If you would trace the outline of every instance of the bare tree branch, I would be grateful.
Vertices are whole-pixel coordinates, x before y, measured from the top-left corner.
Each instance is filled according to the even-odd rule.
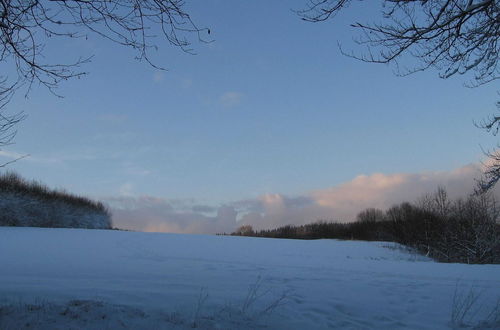
[[[183,9],[184,1],[179,0],[28,0],[0,0],[0,63],[9,61],[15,64],[17,71],[16,83],[40,83],[53,91],[60,81],[86,74],[79,67],[89,61],[91,57],[79,58],[67,63],[47,63],[43,55],[47,38],[86,38],[89,33],[96,34],[110,41],[137,50],[137,59],[144,60],[156,68],[161,68],[150,59],[150,51],[157,48],[155,41],[159,36],[154,33],[158,31],[163,39],[186,52],[192,52],[187,34],[194,33],[200,41],[204,41],[202,34],[208,33],[208,29],[199,29]]]
[[[131,48],[137,52],[136,58],[145,61],[155,68],[164,69],[151,60],[150,52],[158,48],[158,40],[162,39],[172,46],[180,48],[183,52],[192,53],[189,36],[193,35],[203,42],[206,35],[211,33],[208,29],[198,27],[184,10],[184,0],[0,0],[0,70],[0,96],[0,147],[9,144],[15,135],[14,126],[24,118],[24,114],[5,115],[4,108],[18,88],[27,85],[27,94],[35,83],[46,87],[56,95],[55,90],[61,81],[86,75],[81,66],[90,61],[91,56],[74,59],[65,63],[52,62],[44,56],[48,38],[70,39],[75,38],[86,38],[92,33],[112,42]],[[10,72],[11,76],[4,75]]]
[[[354,40],[360,45],[367,46],[367,52],[363,54],[345,51],[340,47],[343,54],[366,62],[395,64],[399,75],[406,75],[432,68],[438,69],[440,78],[448,78],[456,75],[473,74],[466,86],[473,87],[488,83],[500,78],[498,61],[500,52],[500,0],[382,0],[382,23],[369,24],[357,22],[350,26],[361,30],[361,36]],[[307,8],[296,13],[304,20],[311,22],[322,22],[333,17],[356,0],[308,0]],[[478,193],[484,193],[493,187],[500,179],[500,147],[496,150],[484,152],[488,158],[483,177],[478,182]],[[496,135],[500,127],[500,116],[496,115],[475,125]],[[401,62],[406,55],[416,60],[416,64],[408,69],[401,70]],[[500,111],[500,101],[496,104]]]
[[[500,0],[383,0],[383,18],[382,23],[369,24],[358,22],[351,24],[362,31],[361,36],[355,40],[358,44],[367,46],[370,50],[368,54],[360,54],[348,53],[348,55],[367,62],[398,64],[406,54],[419,60],[416,66],[410,69],[399,71],[403,75],[433,67],[438,69],[442,78],[448,78],[457,74],[474,73],[469,85],[475,86],[490,82],[499,78],[498,55],[500,51]],[[319,22],[328,20],[355,0],[309,0],[307,8],[297,12],[304,21]]]

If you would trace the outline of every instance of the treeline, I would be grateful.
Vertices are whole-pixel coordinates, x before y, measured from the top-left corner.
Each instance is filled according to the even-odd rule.
[[[500,209],[492,195],[471,196],[464,199],[450,200],[444,188],[439,188],[435,193],[424,197],[414,204],[406,202],[392,207],[385,212],[378,209],[368,209],[358,214],[356,222],[349,223],[321,222],[298,226],[284,226],[276,229],[255,231],[249,226],[241,226],[233,235],[278,238],[307,239],[317,239],[326,238],[373,241],[393,241],[415,249],[421,253],[441,262],[453,262],[483,264],[490,263],[500,263],[500,225],[498,221],[500,214]]]
[[[107,209],[102,203],[93,201],[87,198],[71,194],[64,191],[51,189],[39,182],[26,180],[14,173],[10,172],[0,175],[0,226],[17,226],[71,228],[107,229],[111,229],[111,217]]]

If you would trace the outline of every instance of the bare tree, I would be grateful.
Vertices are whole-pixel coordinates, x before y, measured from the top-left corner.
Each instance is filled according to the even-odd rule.
[[[382,8],[382,22],[370,24],[357,22],[350,25],[362,32],[356,41],[359,45],[366,46],[367,51],[363,53],[346,52],[341,49],[342,53],[366,62],[395,64],[398,75],[405,75],[431,68],[438,69],[440,78],[448,78],[455,75],[472,74],[465,86],[473,87],[494,81],[499,78],[500,70],[498,64],[500,49],[500,0],[381,0]],[[357,0],[308,0],[308,6],[304,9],[296,12],[303,20],[311,22],[321,22],[330,19]],[[478,193],[486,192],[500,180],[500,151],[486,152],[489,159],[484,176],[478,183]],[[489,131],[497,132],[500,125],[500,116],[495,116],[478,125]],[[416,60],[416,64],[406,69],[402,62],[406,56]]]
[[[80,57],[64,63],[52,62],[44,56],[50,38],[70,39],[75,38],[86,38],[92,33],[109,41],[134,49],[137,53],[137,59],[144,60],[155,68],[162,68],[151,60],[150,51],[158,48],[158,38],[186,52],[191,52],[189,36],[193,35],[203,42],[205,34],[209,34],[210,30],[198,28],[184,9],[184,1],[179,0],[5,0],[0,0],[0,73],[10,72],[11,76],[0,77],[0,111],[4,108],[15,90],[22,86],[27,86],[28,92],[35,83],[45,86],[53,93],[61,81],[81,76],[85,74],[81,66],[89,61],[91,57]],[[0,135],[0,144],[11,141],[13,127],[21,117],[17,116],[0,116],[0,128],[4,135]]]
[[[463,262],[472,263],[498,263],[500,250],[500,234],[498,222],[500,211],[497,202],[492,194],[488,193],[484,193],[479,196],[470,196],[464,200],[457,200],[454,204],[450,220],[451,225],[447,233],[451,238],[455,251]]]
[[[366,222],[370,223],[375,222],[379,222],[385,220],[384,216],[384,212],[382,210],[374,208],[369,208],[364,210],[357,214],[356,221],[361,222]]]
[[[415,68],[399,71],[404,74],[420,71],[433,67],[439,69],[441,78],[447,78],[457,74],[475,73],[471,85],[483,84],[499,78],[498,57],[500,46],[498,42],[500,34],[500,4],[498,0],[383,0],[383,22],[374,24],[356,23],[351,25],[363,31],[360,38],[356,40],[359,44],[368,46],[368,54],[351,55],[364,61],[379,63],[398,63],[406,54],[420,61]],[[328,20],[356,0],[309,0],[309,7],[297,12],[305,21],[316,22]]]
[[[15,129],[15,127],[20,121],[24,119],[24,115],[20,113],[12,115],[9,115],[3,112],[4,108],[9,101],[14,91],[14,86],[6,87],[4,85],[5,79],[2,80],[0,80],[0,147],[10,144],[14,138],[17,132]],[[16,161],[26,156],[20,156],[11,161],[0,164],[0,168],[6,166],[11,163]]]
[[[486,151],[485,153],[489,160],[489,162],[485,164],[485,169],[482,176],[478,181],[476,192],[477,194],[481,194],[487,192],[496,185],[496,184],[500,179],[500,151],[497,147],[497,149],[493,151]]]
[[[483,164],[485,170],[482,177],[478,182],[476,193],[479,194],[485,193],[495,186],[495,185],[500,179],[500,145],[497,145],[497,149],[492,151],[487,149],[484,153],[488,158],[488,162]],[[500,116],[496,115],[484,120],[476,126],[490,132],[495,136],[497,135],[500,127]],[[500,110],[500,102],[497,102],[497,109]]]
[[[233,235],[242,236],[251,236],[255,233],[252,226],[250,225],[243,225],[239,227],[238,227],[234,233],[233,234]]]

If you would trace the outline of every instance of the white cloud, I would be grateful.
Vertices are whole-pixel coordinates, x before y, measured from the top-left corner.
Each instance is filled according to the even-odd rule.
[[[258,198],[232,202],[216,208],[198,204],[194,201],[178,201],[147,196],[139,197],[123,197],[108,199],[114,218],[115,226],[128,229],[147,231],[162,231],[184,233],[206,233],[210,234],[233,231],[242,224],[248,224],[258,229],[266,229],[291,224],[307,224],[318,220],[341,221],[352,221],[361,210],[371,207],[385,209],[395,204],[407,201],[415,201],[425,194],[435,191],[438,186],[444,186],[451,197],[465,196],[473,191],[474,181],[480,174],[480,165],[472,164],[450,171],[434,172],[360,175],[348,182],[337,186],[313,191],[299,196],[291,197],[280,194],[264,194]],[[124,193],[131,192],[124,186]],[[500,187],[494,192],[499,196]]]
[[[196,205],[186,206],[190,202],[183,203],[175,200],[171,200],[149,196],[133,197],[127,196],[107,199],[105,201],[109,206],[112,211],[113,216],[114,226],[121,228],[142,231],[189,233],[212,233],[232,232],[236,227],[236,220],[237,212],[232,206],[221,206],[216,209],[216,213],[211,216],[206,214],[208,210],[214,210],[208,206]]]
[[[110,113],[106,113],[108,114],[103,114],[98,116],[98,120],[101,121],[113,124],[120,124],[128,120],[128,115],[122,114]]]
[[[165,75],[163,71],[155,71],[153,74],[153,80],[155,83],[159,83],[163,81],[165,77]]]
[[[181,87],[185,89],[191,88],[193,84],[193,83],[192,79],[187,78],[183,78],[181,81]]]
[[[10,160],[28,161],[29,162],[43,164],[47,164],[52,165],[56,163],[60,163],[64,160],[63,159],[58,157],[35,157],[29,154],[25,153],[16,152],[0,150],[0,158],[6,158]]]
[[[220,96],[219,101],[222,106],[229,108],[235,107],[241,103],[244,96],[243,94],[238,92],[230,91],[231,92],[226,92]]]
[[[119,190],[119,195],[122,196],[132,196],[133,194],[133,185],[130,183],[125,183],[121,185],[118,190]]]
[[[0,157],[4,157],[12,160],[14,159],[18,159],[26,156],[27,155],[15,152],[11,152],[3,150],[0,150]]]
[[[414,201],[423,195],[435,191],[438,186],[445,186],[452,197],[464,196],[472,192],[475,183],[474,179],[480,176],[480,166],[472,164],[450,171],[414,173],[384,174],[378,173],[370,175],[359,175],[351,181],[332,188],[314,191],[309,194],[316,204],[334,211],[337,216],[346,220],[353,219],[360,210],[370,207],[385,209],[395,204],[405,201]]]

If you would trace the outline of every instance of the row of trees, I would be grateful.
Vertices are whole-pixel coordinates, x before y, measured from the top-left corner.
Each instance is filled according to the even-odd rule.
[[[414,203],[405,202],[392,207],[386,211],[371,208],[363,211],[357,215],[357,221],[350,223],[337,223],[321,222],[299,226],[286,226],[270,230],[254,231],[249,225],[240,227],[233,235],[280,238],[312,239],[327,238],[365,240],[393,241],[415,249],[421,253],[442,262],[478,263],[500,263],[500,226],[498,222],[500,214],[500,209],[494,197],[490,194],[474,195],[464,199],[450,200],[444,188],[439,188],[435,193],[424,197]]]

